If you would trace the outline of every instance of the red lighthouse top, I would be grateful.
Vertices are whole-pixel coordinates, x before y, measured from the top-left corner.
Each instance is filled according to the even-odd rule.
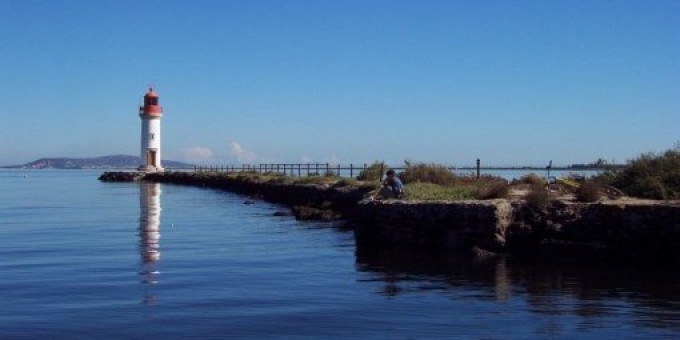
[[[140,116],[157,117],[161,117],[163,113],[162,107],[158,103],[159,98],[156,92],[150,87],[148,92],[144,95],[144,105],[140,106],[140,110],[139,112]]]

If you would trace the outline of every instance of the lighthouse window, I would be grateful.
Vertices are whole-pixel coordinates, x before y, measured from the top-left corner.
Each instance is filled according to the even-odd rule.
[[[150,139],[153,140],[155,136],[155,134],[153,133],[150,134]]]

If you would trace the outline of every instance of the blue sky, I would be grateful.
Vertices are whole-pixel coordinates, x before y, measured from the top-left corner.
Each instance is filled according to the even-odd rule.
[[[163,129],[164,158],[204,163],[275,162],[368,162],[381,159],[395,164],[405,159],[469,166],[478,158],[488,165],[530,165],[583,163],[603,158],[620,162],[644,152],[670,149],[680,138],[680,1],[158,1],[65,1],[0,0],[0,164],[24,163],[43,156],[90,156],[138,153],[140,121],[136,110],[149,83],[155,85],[164,108]]]

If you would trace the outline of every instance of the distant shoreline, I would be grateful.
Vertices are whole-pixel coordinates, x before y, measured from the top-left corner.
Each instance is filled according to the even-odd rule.
[[[55,157],[41,158],[25,164],[0,166],[0,168],[7,169],[66,169],[70,170],[87,169],[115,169],[119,170],[136,169],[141,163],[140,156],[122,155],[107,155],[97,157],[85,158]],[[167,168],[172,169],[191,169],[196,165],[187,163],[170,160],[166,160],[163,165]]]

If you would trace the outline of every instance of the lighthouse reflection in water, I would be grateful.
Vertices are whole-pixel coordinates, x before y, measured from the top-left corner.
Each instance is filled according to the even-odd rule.
[[[159,183],[140,183],[140,215],[139,224],[140,246],[140,253],[142,264],[140,272],[145,283],[154,284],[158,282],[159,271],[157,267],[160,256],[160,245],[159,247],[160,231],[161,203],[160,202],[161,189]]]

